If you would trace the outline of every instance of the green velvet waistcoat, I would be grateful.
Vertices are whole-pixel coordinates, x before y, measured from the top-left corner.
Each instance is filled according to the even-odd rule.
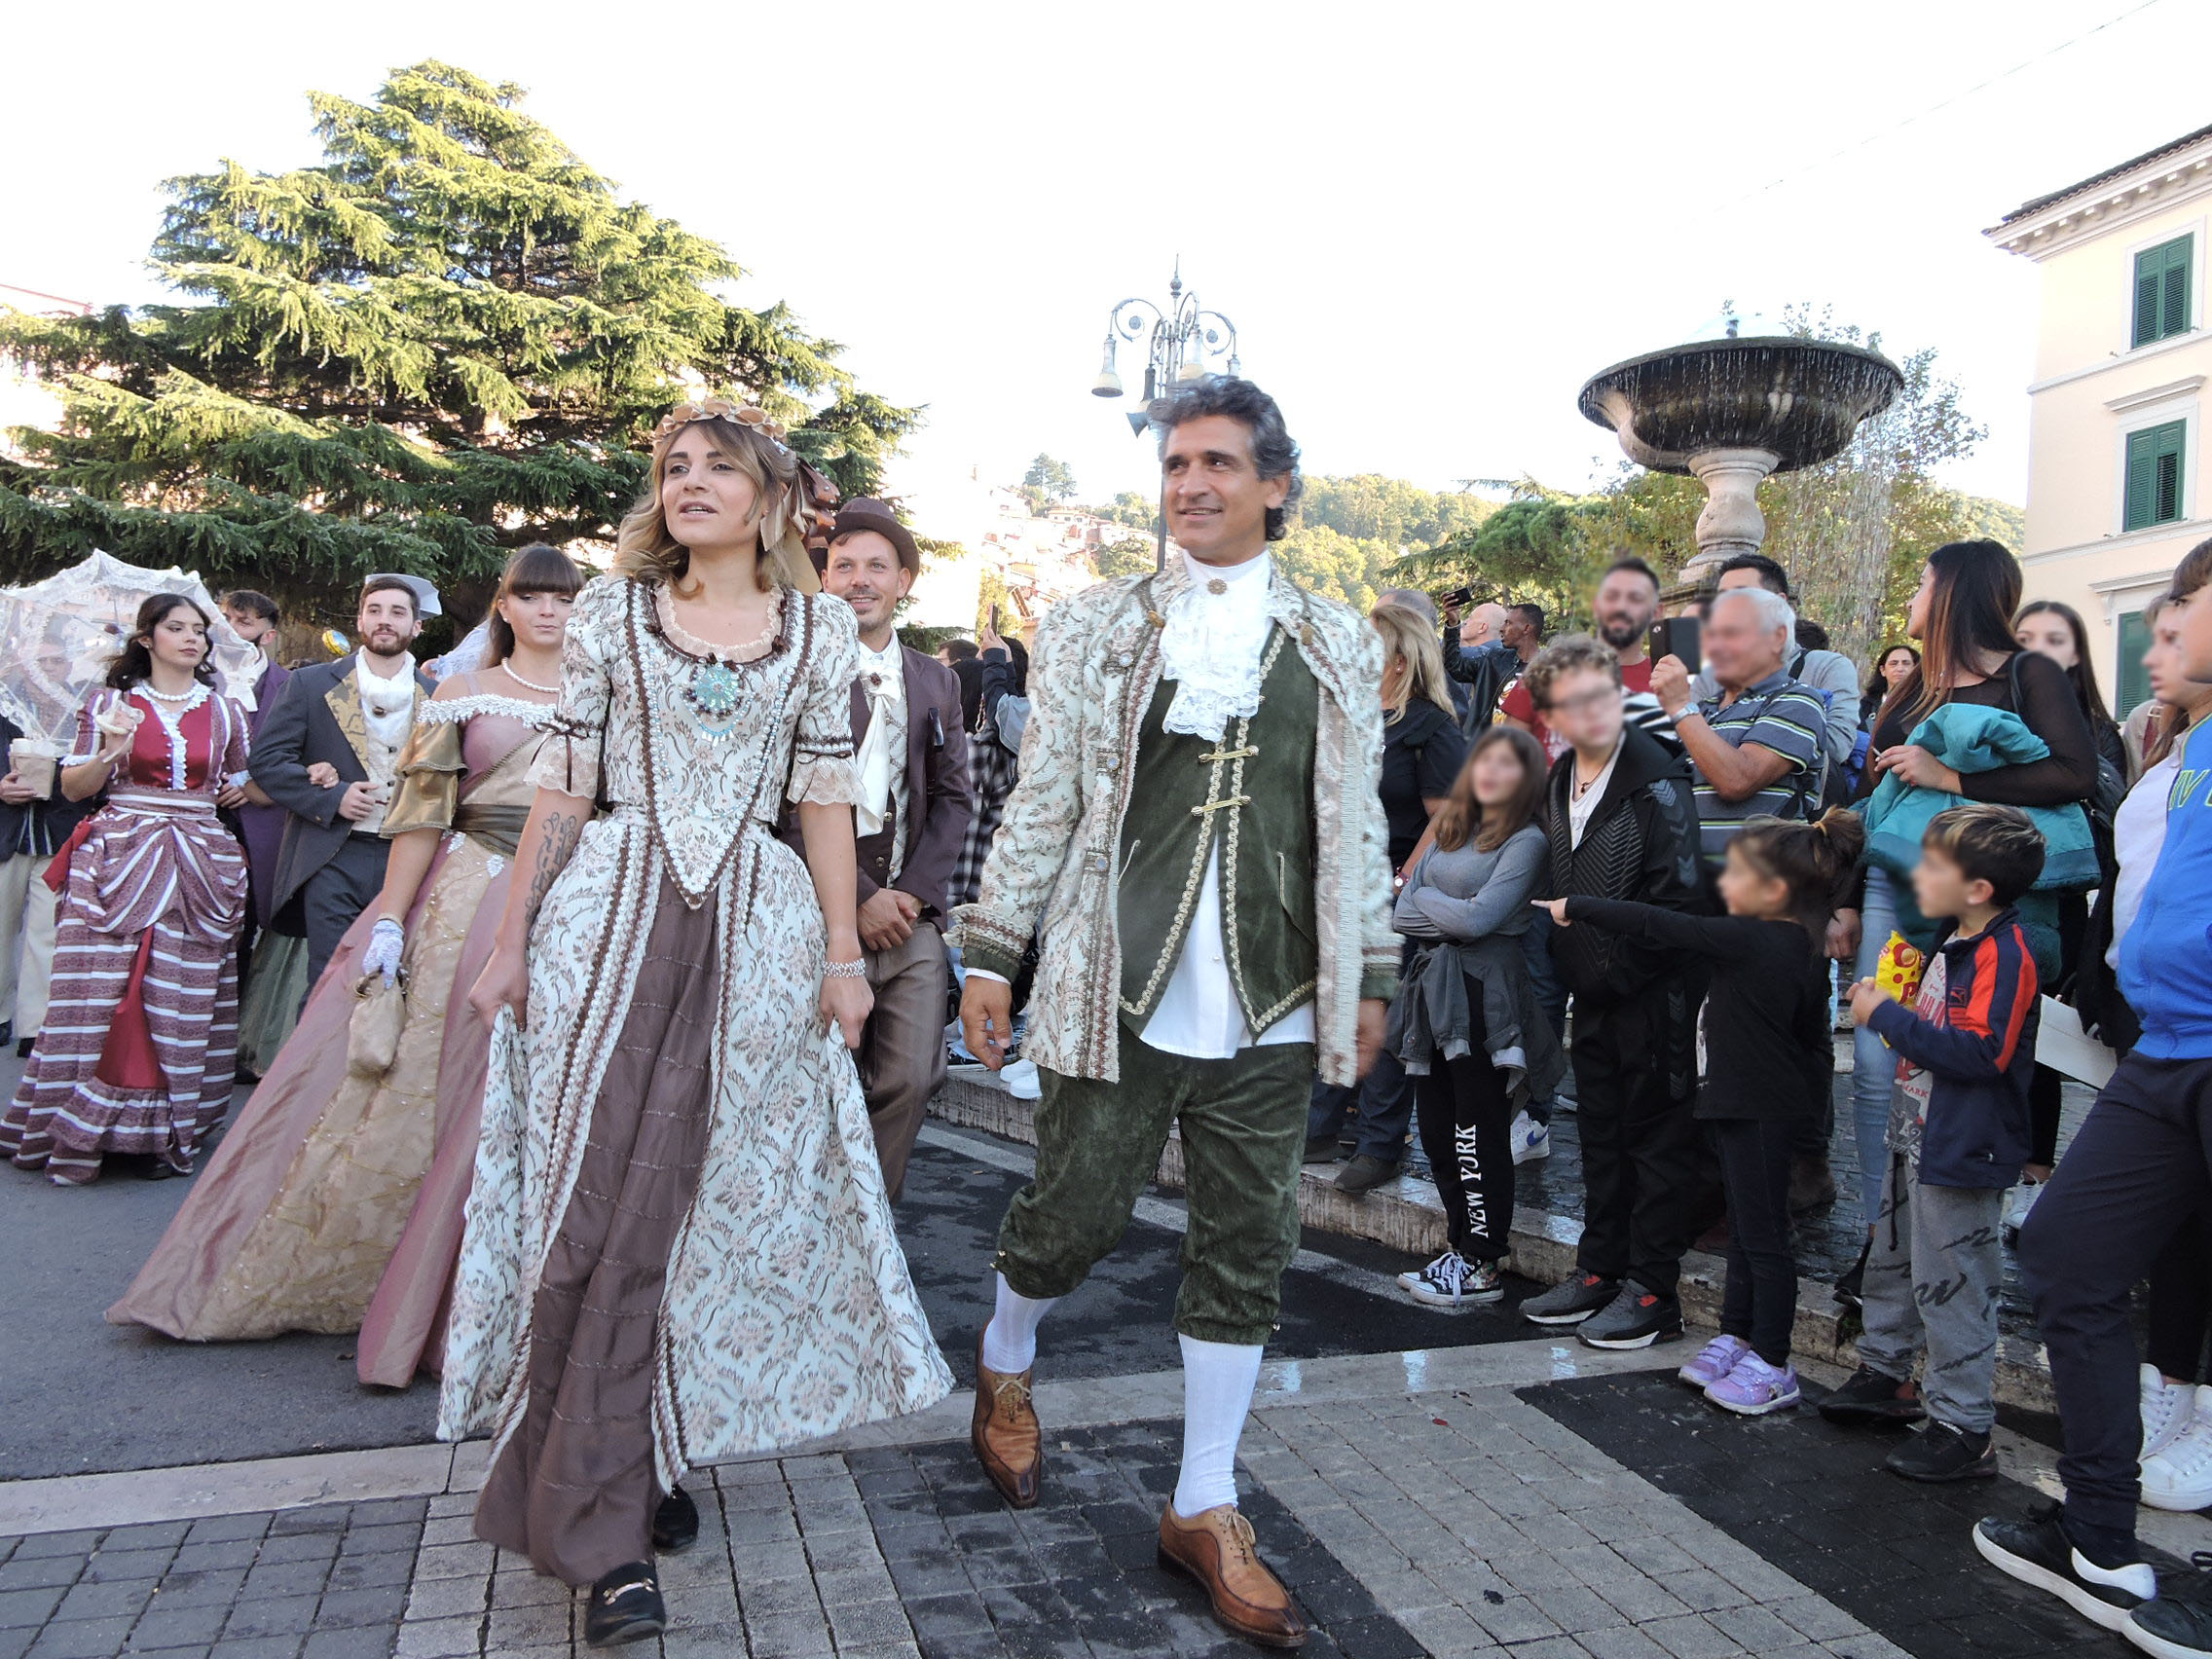
[[[1314,995],[1317,968],[1312,796],[1320,688],[1290,635],[1278,625],[1270,638],[1259,712],[1230,722],[1220,742],[1166,731],[1163,723],[1178,684],[1161,679],[1141,729],[1129,802],[1121,831],[1118,921],[1123,957],[1122,1015],[1132,1030],[1142,1030],[1172,974],[1202,887],[1209,850],[1218,839],[1222,848],[1221,898],[1231,974],[1247,1026],[1255,1036]]]

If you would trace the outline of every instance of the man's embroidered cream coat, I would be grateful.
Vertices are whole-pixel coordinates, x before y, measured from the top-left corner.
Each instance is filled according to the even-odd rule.
[[[1117,849],[1130,793],[1138,784],[1137,737],[1161,677],[1161,637],[1164,610],[1192,580],[1181,560],[1162,574],[1102,582],[1062,601],[1042,621],[1032,652],[1029,684],[1033,708],[1021,747],[1018,778],[982,872],[979,898],[953,914],[967,962],[1012,977],[1034,931],[1041,949],[1022,1052],[1041,1066],[1065,1075],[1116,1082],[1121,961]],[[1270,577],[1269,607],[1320,684],[1320,704],[1314,782],[1317,1059],[1324,1082],[1355,1082],[1357,1004],[1363,998],[1388,998],[1395,985],[1400,943],[1389,926],[1391,888],[1386,827],[1378,793],[1382,747],[1382,643],[1364,616],[1302,589],[1275,568]]]

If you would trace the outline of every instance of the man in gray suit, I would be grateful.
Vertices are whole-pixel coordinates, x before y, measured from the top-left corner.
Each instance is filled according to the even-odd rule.
[[[348,657],[295,671],[256,735],[249,763],[254,781],[289,814],[274,875],[273,908],[282,910],[297,903],[308,944],[309,984],[316,982],[347,931],[382,889],[388,847],[380,830],[417,706],[434,689],[408,652],[425,609],[435,610],[435,590],[418,578],[379,574],[364,582],[356,627],[360,647]],[[309,767],[318,761],[335,768],[338,782],[322,787],[310,778]]]

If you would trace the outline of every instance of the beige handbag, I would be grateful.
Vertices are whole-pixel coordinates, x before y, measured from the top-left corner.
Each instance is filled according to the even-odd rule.
[[[348,1069],[351,1076],[374,1079],[384,1076],[393,1064],[406,1011],[407,975],[403,970],[395,981],[387,982],[381,973],[363,976],[354,986],[354,1003],[349,1023]]]

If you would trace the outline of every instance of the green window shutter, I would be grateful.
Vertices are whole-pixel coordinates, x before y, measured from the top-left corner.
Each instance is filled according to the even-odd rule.
[[[2182,518],[2183,456],[2188,424],[2178,421],[2127,434],[2122,530],[2131,531]]]
[[[2126,469],[2123,530],[2132,531],[2153,524],[2154,479],[2152,440],[2155,434],[2149,430],[2129,434],[2126,447]]]
[[[2185,236],[2137,254],[2134,265],[2134,303],[2131,344],[2138,347],[2187,332],[2191,326],[2190,298],[2192,285],[2193,237]]]
[[[2178,421],[2158,428],[2154,460],[2155,477],[2155,523],[2177,522],[2181,517],[2182,453],[2186,426]]]
[[[2117,673],[2115,679],[2118,694],[2113,711],[2116,719],[2124,720],[2127,715],[2150,695],[2149,676],[2142,659],[2151,643],[2151,630],[2143,614],[2134,611],[2119,617]]]

